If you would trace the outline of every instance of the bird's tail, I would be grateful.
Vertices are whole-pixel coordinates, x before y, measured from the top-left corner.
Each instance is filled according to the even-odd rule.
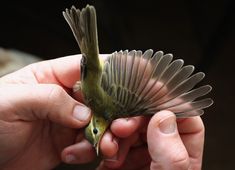
[[[82,54],[84,54],[89,57],[90,56],[94,56],[94,55],[98,57],[99,52],[98,43],[97,27],[96,16],[96,12],[94,7],[89,5],[86,6],[86,7],[81,10],[77,9],[73,6],[72,6],[70,10],[68,9],[67,8],[64,12],[63,10],[63,15],[70,27],[80,48]]]

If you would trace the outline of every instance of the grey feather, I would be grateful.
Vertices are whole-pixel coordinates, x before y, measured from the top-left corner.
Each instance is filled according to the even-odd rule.
[[[117,114],[116,112],[114,118],[129,116],[145,115],[154,114],[158,111],[165,109],[173,111],[177,117],[189,117],[203,114],[203,109],[210,106],[213,102],[211,98],[196,100],[196,99],[205,95],[211,91],[211,86],[207,85],[194,89],[193,89],[204,77],[204,73],[200,72],[193,75],[194,67],[190,65],[186,66],[183,66],[183,60],[179,59],[172,61],[173,57],[172,54],[168,54],[164,55],[162,51],[158,51],[153,55],[153,50],[148,50],[143,53],[135,50],[129,52],[127,51],[122,51],[116,52],[110,55],[104,64],[104,69],[102,79],[102,87],[109,95],[113,97],[113,101],[118,109]]]
[[[92,49],[93,53],[94,53],[98,55],[99,53],[98,43],[97,26],[95,7],[88,5],[86,7],[81,10],[77,9],[73,6],[72,6],[70,10],[68,9],[62,12],[65,19],[69,25],[78,44],[80,48],[81,52],[86,54],[90,52]]]

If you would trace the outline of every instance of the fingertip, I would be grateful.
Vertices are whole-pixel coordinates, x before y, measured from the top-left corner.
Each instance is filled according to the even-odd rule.
[[[110,128],[112,132],[112,133],[121,138],[124,138],[128,137],[138,130],[142,125],[143,127],[144,121],[145,119],[141,116],[137,116],[139,117],[124,118],[120,118],[113,121]]]
[[[159,112],[154,115],[153,116],[150,121],[147,130],[147,141],[151,149],[152,146],[154,150],[150,149],[151,151],[155,150],[156,144],[155,142],[162,142],[157,139],[160,138],[161,140],[165,140],[165,138],[168,139],[164,136],[167,134],[173,136],[177,135],[176,134],[176,127],[175,116],[172,112],[164,110]]]
[[[74,106],[72,116],[79,122],[79,126],[82,127],[83,127],[88,124],[91,118],[91,110],[89,108],[84,105],[80,103],[78,103],[78,104]]]
[[[96,156],[95,151],[93,147],[87,140],[83,139],[82,141],[73,145],[67,147],[62,151],[61,155],[62,161],[69,164],[73,164],[86,163],[90,162],[95,159]]]
[[[72,111],[67,110],[67,114],[66,112],[59,111],[61,112],[60,116],[59,114],[53,116],[58,116],[55,118],[50,117],[52,121],[54,121],[57,123],[63,124],[64,126],[76,129],[79,129],[84,127],[89,123],[92,114],[90,109],[84,105],[80,103],[76,102],[72,105],[70,104],[71,109],[70,110]],[[71,113],[68,113],[69,112]]]
[[[191,157],[198,161],[198,162],[195,163],[196,166],[201,166],[201,162],[203,154],[204,144],[205,132],[205,128],[202,120],[200,116],[195,116],[197,117],[187,118],[186,118],[178,123],[178,130],[181,135],[181,138],[188,152]]]
[[[35,111],[34,112],[33,117],[34,115],[36,119],[48,119],[53,122],[70,128],[80,128],[85,126],[89,121],[91,116],[91,112],[89,108],[73,99],[61,86],[54,84],[39,84],[34,86],[28,85],[26,85],[22,86],[22,91],[28,91],[27,98],[27,103],[28,101],[27,107],[31,107],[31,109]],[[24,89],[27,88],[26,90]]]
[[[149,125],[150,123],[153,124],[157,124],[157,126],[160,122],[161,121],[164,119],[166,119],[166,118],[171,116],[175,117],[175,114],[173,112],[166,110],[162,110],[164,111],[160,111],[153,115],[153,117],[151,119]]]
[[[175,125],[176,126],[175,120],[176,120],[175,114],[170,111],[164,110],[159,112],[154,115],[153,116],[150,120],[147,130],[147,140],[148,138],[150,142],[156,138],[156,134],[157,135],[162,133],[158,133],[162,131],[167,131],[167,128],[174,128]],[[165,120],[169,120],[172,122],[167,122],[163,124],[163,123]],[[170,123],[172,123],[172,125],[166,126]],[[176,129],[172,129],[174,130]]]
[[[118,138],[113,135],[110,131],[107,131],[103,136],[100,144],[100,148],[103,155],[106,159],[112,159],[112,157],[113,157],[117,154],[118,150]]]
[[[138,135],[136,132],[135,134],[134,134],[129,137],[125,139],[121,139],[119,142],[119,148],[117,153],[110,159],[111,158],[107,159],[104,159],[104,165],[109,168],[112,169],[117,169],[121,167],[125,161],[127,157],[129,151],[131,147],[137,141],[139,136]]]
[[[204,123],[203,122],[200,116],[194,116],[196,117],[185,118],[178,121],[177,120],[179,132],[181,133],[188,134],[197,133],[201,132],[199,133],[204,133],[205,129]]]
[[[168,169],[175,167],[180,168],[184,167],[182,168],[188,167],[189,163],[189,159],[187,151],[180,137],[177,129],[176,118],[174,114],[172,112],[168,111],[160,111],[154,115],[150,121],[148,128],[147,135],[147,140],[149,148],[149,152],[153,161],[153,162],[156,166],[161,167]]]

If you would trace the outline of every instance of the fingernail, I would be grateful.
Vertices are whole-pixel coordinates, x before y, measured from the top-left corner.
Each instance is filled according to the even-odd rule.
[[[72,162],[76,161],[76,157],[74,155],[70,154],[69,154],[65,157],[65,161],[68,163],[72,163]]]
[[[115,136],[112,140],[114,144],[118,147],[119,139],[116,137]]]
[[[76,105],[78,106],[75,106],[73,113],[73,116],[77,119],[81,121],[87,121],[89,119],[91,112],[89,108],[85,106],[80,105]]]
[[[176,123],[175,118],[174,116],[170,116],[166,118],[161,121],[159,125],[160,131],[165,134],[167,134],[174,133],[176,130]]]

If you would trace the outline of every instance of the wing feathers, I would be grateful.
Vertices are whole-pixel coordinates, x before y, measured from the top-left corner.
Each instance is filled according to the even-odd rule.
[[[211,99],[203,99],[196,101],[196,99],[205,95],[211,91],[211,86],[207,85],[192,89],[204,78],[205,74],[201,72],[196,73],[192,75],[194,69],[193,65],[183,66],[184,63],[182,59],[179,59],[172,61],[173,57],[172,54],[166,54],[164,55],[162,51],[158,51],[153,56],[153,50],[148,50],[143,53],[135,50],[129,52],[126,50],[113,53],[106,61],[102,78],[102,87],[109,95],[113,96],[113,103],[115,103],[118,111],[115,113],[115,117],[125,117],[125,115],[132,116],[147,114],[153,114],[161,110],[165,109],[173,111],[177,117],[189,117],[203,114],[203,109],[210,106],[214,101]]]

